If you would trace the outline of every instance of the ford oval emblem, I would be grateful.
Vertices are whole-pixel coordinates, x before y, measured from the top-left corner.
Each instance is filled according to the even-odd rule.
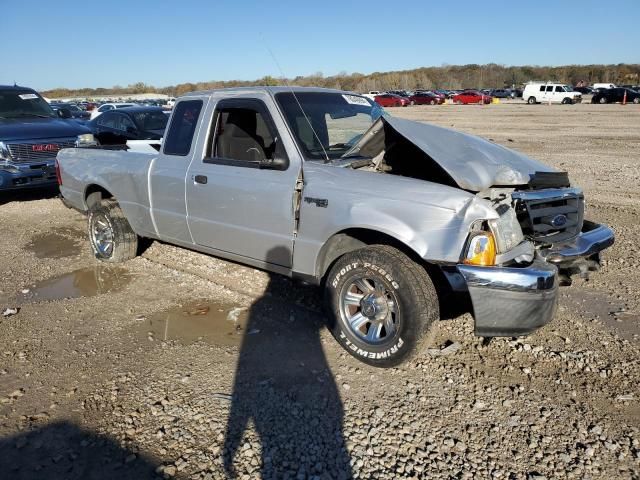
[[[551,221],[551,225],[554,227],[559,228],[563,227],[567,222],[567,217],[563,214],[559,214],[554,217]]]

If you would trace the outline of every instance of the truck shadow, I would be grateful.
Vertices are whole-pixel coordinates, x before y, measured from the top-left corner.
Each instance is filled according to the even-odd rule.
[[[350,463],[343,436],[343,405],[332,373],[327,363],[320,336],[324,321],[321,315],[302,314],[301,310],[274,299],[282,296],[279,290],[285,285],[278,276],[272,275],[264,296],[255,302],[250,308],[235,375],[231,408],[226,429],[223,456],[225,470],[229,478],[248,476],[255,479],[259,470],[262,478],[306,478],[316,475],[322,478],[343,479],[352,478]],[[270,252],[269,258],[283,258],[277,248]],[[250,430],[252,426],[258,438]]]
[[[47,187],[7,191],[0,191],[0,206],[13,202],[23,202],[54,198],[59,194],[59,190],[57,186],[53,186],[51,187]]]
[[[64,421],[50,424],[35,430],[0,439],[0,477],[15,480],[102,480],[113,479],[132,480],[156,478],[155,470],[158,465],[150,460],[134,454],[132,450],[122,449],[115,440],[83,429],[72,423]]]

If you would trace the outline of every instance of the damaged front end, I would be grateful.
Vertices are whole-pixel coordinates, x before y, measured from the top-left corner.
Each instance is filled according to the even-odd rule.
[[[459,264],[455,268],[442,267],[454,289],[468,291],[473,305],[476,335],[485,336],[509,336],[529,333],[550,321],[556,310],[558,285],[571,285],[571,275],[585,276],[600,267],[600,253],[614,243],[614,235],[611,228],[584,220],[584,195],[580,189],[571,186],[566,172],[559,172],[524,155],[483,139],[440,127],[385,116],[380,118],[346,155],[373,159],[370,170],[420,179],[463,189],[490,203],[499,217],[478,221],[473,224]]]

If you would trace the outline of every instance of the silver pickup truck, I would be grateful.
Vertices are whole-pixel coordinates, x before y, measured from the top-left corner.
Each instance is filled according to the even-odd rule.
[[[394,118],[364,96],[336,90],[301,88],[267,87],[198,92],[178,98],[159,150],[146,153],[92,149],[63,149],[56,158],[64,203],[88,214],[89,238],[97,259],[118,263],[135,257],[140,237],[160,240],[324,286],[329,328],[338,342],[351,354],[372,366],[395,366],[415,352],[432,324],[439,319],[440,303],[455,293],[471,299],[476,334],[484,337],[525,335],[550,321],[555,313],[559,285],[599,267],[600,252],[615,241],[611,229],[585,220],[583,191],[570,185],[568,176],[521,154],[482,139],[440,127]]]

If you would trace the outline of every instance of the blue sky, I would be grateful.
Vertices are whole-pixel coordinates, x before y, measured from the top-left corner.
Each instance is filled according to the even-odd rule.
[[[0,84],[17,83],[40,89],[59,87],[108,87],[143,82],[157,86],[210,80],[255,79],[268,75],[282,76],[264,45],[273,51],[285,74],[290,77],[321,72],[326,76],[344,72],[366,73],[446,64],[495,63],[510,65],[544,65],[640,62],[639,34],[640,0],[622,0],[610,3],[600,0],[570,1],[556,0],[519,2],[458,0],[453,2],[403,1],[281,1],[277,2],[193,0],[172,1],[122,0],[93,1],[59,0],[1,0]]]

